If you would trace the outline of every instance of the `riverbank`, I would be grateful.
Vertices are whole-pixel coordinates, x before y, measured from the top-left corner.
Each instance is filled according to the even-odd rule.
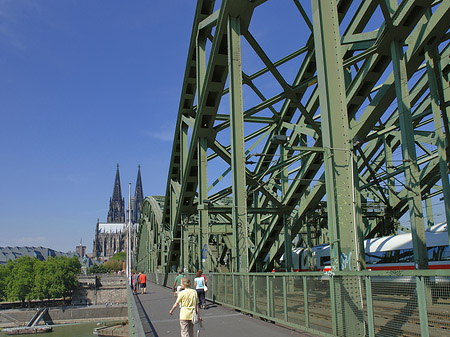
[[[128,320],[128,308],[126,304],[119,304],[115,305],[107,305],[73,306],[49,308],[48,312],[42,319],[41,324],[47,324],[51,325],[55,324],[78,323],[100,321],[124,321]],[[0,328],[19,326],[26,325],[31,319],[36,312],[36,309],[9,309],[9,310],[0,310]]]

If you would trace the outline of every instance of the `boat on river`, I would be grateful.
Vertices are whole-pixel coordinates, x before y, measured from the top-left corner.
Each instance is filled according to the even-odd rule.
[[[43,325],[39,326],[35,326],[29,327],[23,326],[25,327],[6,328],[1,331],[5,333],[7,335],[17,335],[30,334],[34,334],[50,332],[52,331],[52,326],[46,325]]]
[[[26,326],[10,328],[3,329],[2,331],[6,333],[6,335],[14,335],[33,334],[44,333],[52,331],[52,326],[46,325],[38,325],[40,321],[47,312],[49,308],[39,308],[32,318]]]

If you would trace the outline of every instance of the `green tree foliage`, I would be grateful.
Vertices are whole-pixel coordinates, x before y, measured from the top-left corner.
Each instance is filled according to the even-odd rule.
[[[116,259],[112,259],[111,257],[111,259],[104,263],[104,265],[107,269],[109,271],[121,271],[123,268],[123,261],[118,260]]]
[[[126,252],[119,252],[115,254],[113,254],[115,255],[111,257],[110,260],[116,260],[124,262],[126,261]]]
[[[10,260],[7,264],[8,271],[7,282],[7,299],[10,301],[24,301],[27,299],[32,299],[29,296],[33,287],[34,283],[34,265],[38,260],[38,259],[25,256],[14,261]]]
[[[7,283],[8,270],[6,266],[0,265],[0,301],[5,301],[7,297],[6,289]]]
[[[108,269],[103,265],[105,264],[94,264],[93,266],[88,269],[88,273],[91,274],[103,274],[108,272]]]
[[[6,294],[5,298],[10,301],[38,299],[43,300],[70,296],[77,285],[77,274],[79,274],[81,269],[81,265],[77,257],[68,258],[66,257],[60,257],[50,258],[46,261],[41,261],[36,258],[26,257],[22,257],[16,260],[8,262],[6,270]],[[1,271],[0,272],[0,288],[2,280]]]
[[[89,274],[98,274],[114,272],[123,270],[126,259],[126,253],[124,252],[120,252],[118,253],[117,253],[113,256],[107,261],[103,264],[96,264],[89,268],[88,271]]]

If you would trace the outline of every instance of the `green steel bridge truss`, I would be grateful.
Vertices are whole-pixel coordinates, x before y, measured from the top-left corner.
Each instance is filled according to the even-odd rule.
[[[433,211],[439,208],[446,222],[450,218],[449,143],[450,1],[414,0],[340,0],[282,1],[289,13],[284,20],[265,21],[265,29],[277,31],[295,17],[297,30],[288,32],[270,45],[258,31],[260,13],[268,13],[279,0],[198,0],[194,20],[180,100],[165,197],[158,201],[148,196],[143,205],[136,266],[152,272],[169,272],[182,266],[190,271],[201,268],[209,272],[251,272],[270,271],[278,267],[283,254],[283,269],[292,270],[291,252],[294,244],[309,247],[322,243],[330,243],[332,272],[364,270],[363,239],[410,230],[413,238],[414,258],[417,269],[427,269],[425,227],[433,223]]]

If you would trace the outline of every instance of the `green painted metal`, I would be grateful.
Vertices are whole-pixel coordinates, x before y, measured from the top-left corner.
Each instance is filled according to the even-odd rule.
[[[337,7],[335,1],[328,1],[312,0],[313,22],[314,39],[316,52],[318,85],[322,94],[319,98],[321,111],[323,146],[325,150],[325,173],[327,197],[328,223],[330,246],[331,270],[337,272],[345,270],[361,270],[360,261],[364,261],[360,243],[363,239],[358,228],[355,199],[355,186],[354,182],[352,141],[349,137],[349,130],[344,75],[341,56],[340,41]],[[351,326],[354,331],[355,335],[363,335],[365,322],[361,320],[363,305],[360,294],[361,290],[353,280],[348,279],[341,282],[335,282],[335,298],[331,296],[332,302],[336,308],[336,331],[337,335],[346,335],[347,326]]]
[[[244,134],[242,87],[242,80],[241,51],[240,40],[241,32],[240,25],[240,18],[231,16],[228,17],[227,29],[228,45],[228,60],[230,91],[230,122],[231,144],[232,194],[233,202],[232,207],[233,245],[233,266],[232,270],[236,272],[244,271],[248,271],[248,243],[249,239],[248,234],[246,194]]]
[[[144,337],[146,336],[140,317],[138,310],[137,304],[131,289],[132,288],[127,286],[127,293],[128,315],[129,337]]]
[[[427,71],[428,79],[430,88],[431,104],[432,111],[439,157],[439,167],[442,185],[444,200],[450,200],[450,189],[448,159],[446,151],[445,136],[443,131],[443,127],[441,119],[440,105],[440,101],[443,98],[441,94],[443,90],[438,61],[437,54],[438,54],[436,50],[431,51],[427,49],[426,53]],[[450,221],[450,204],[446,203],[444,207],[447,223]],[[427,215],[431,205],[428,205],[427,211]],[[432,214],[432,206],[430,212]],[[449,235],[449,241],[450,239],[450,233]]]
[[[208,231],[209,225],[208,202],[208,193],[207,170],[207,138],[199,138],[198,153],[199,158],[198,165],[199,184],[198,188],[199,192],[198,195],[199,201],[198,205],[199,219],[199,223],[197,236],[198,240],[198,260],[197,264],[199,269],[210,271],[209,262],[210,260],[208,254]]]
[[[449,56],[450,2],[425,0],[382,1],[372,0],[357,2],[348,0],[312,1],[312,11],[308,3],[297,1],[279,3],[275,1],[199,0],[196,8],[181,93],[165,197],[157,204],[147,203],[141,217],[141,228],[136,261],[138,268],[167,273],[180,266],[191,272],[200,267],[207,271],[229,272],[291,270],[290,252],[295,245],[311,250],[314,245],[332,242],[333,272],[339,277],[350,270],[364,273],[363,239],[409,231],[413,232],[416,268],[426,269],[423,208],[425,202],[428,224],[438,223],[440,213],[450,218],[449,155]],[[361,297],[368,291],[357,277],[338,281],[330,290],[335,333],[341,333],[344,325],[361,326]],[[267,31],[282,31],[293,38],[270,40],[258,29],[259,15],[281,9],[297,14],[274,17],[264,23]],[[243,301],[247,283],[256,285],[249,292],[250,297],[259,293],[257,277],[237,282],[239,290],[235,295],[225,289],[221,295],[238,296],[236,305]],[[291,34],[287,20],[298,20],[290,23],[303,34]],[[357,309],[354,315],[347,313],[354,304]],[[255,312],[259,310],[257,305],[249,304],[250,309]],[[291,289],[290,280],[286,279],[285,289]],[[430,291],[425,281],[425,292]]]
[[[368,333],[367,333],[369,337],[374,337],[375,335],[374,322],[374,318],[372,292],[372,278],[369,276],[365,278],[366,297],[367,303],[367,321]]]
[[[420,321],[420,326],[421,336],[425,337],[429,337],[429,330],[427,312],[427,296],[429,302],[432,303],[431,299],[427,295],[430,293],[427,290],[428,287],[425,284],[424,279],[421,275],[416,278],[416,285],[418,301],[418,306]]]
[[[407,81],[405,56],[402,49],[402,43],[398,41],[391,41],[391,53],[392,57],[399,113],[399,120],[402,142],[402,151],[405,170],[405,186],[408,191],[408,204],[414,251],[414,258],[416,269],[426,269],[428,264],[423,216],[419,174],[419,168],[417,162],[414,135],[414,131],[411,112],[411,106]]]

